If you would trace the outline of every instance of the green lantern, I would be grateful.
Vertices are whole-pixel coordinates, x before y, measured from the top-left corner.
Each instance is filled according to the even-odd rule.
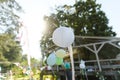
[[[63,58],[57,57],[56,58],[56,65],[62,65],[63,63]]]

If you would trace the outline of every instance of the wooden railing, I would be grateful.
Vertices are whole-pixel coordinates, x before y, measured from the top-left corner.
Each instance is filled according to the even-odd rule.
[[[120,60],[116,59],[103,59],[105,60],[100,60],[101,67],[102,69],[102,73],[103,71],[105,75],[114,75],[117,74],[115,73],[120,74],[120,63],[119,65]],[[87,75],[92,75],[96,72],[99,71],[98,64],[97,66],[97,61],[95,60],[88,60],[90,61],[85,61],[86,66],[85,69],[87,73]],[[56,72],[62,75],[64,72],[64,68],[61,66],[54,66],[53,65],[52,70],[46,70],[46,74],[48,71],[48,73],[53,72],[51,73]],[[75,73],[79,75],[80,74],[80,70],[81,70],[79,66],[80,62],[79,64],[79,61],[76,61],[74,62],[75,66]]]

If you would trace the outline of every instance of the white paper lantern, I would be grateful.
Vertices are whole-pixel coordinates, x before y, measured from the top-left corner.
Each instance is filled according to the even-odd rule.
[[[63,47],[69,47],[74,41],[74,33],[72,28],[64,27],[60,27],[58,28],[53,32],[52,39],[54,43],[58,46]]]
[[[85,63],[82,59],[80,63],[80,68],[83,69],[85,69]]]
[[[52,70],[51,66],[47,66],[47,70]]]
[[[65,54],[66,56],[66,51],[62,49],[58,49],[60,50],[57,50],[55,54],[56,54],[57,57],[64,58]]]
[[[82,69],[85,69],[85,64],[80,64],[80,68]]]
[[[51,53],[48,57],[47,59],[47,63],[49,66],[53,66],[56,62],[56,57],[55,53]]]

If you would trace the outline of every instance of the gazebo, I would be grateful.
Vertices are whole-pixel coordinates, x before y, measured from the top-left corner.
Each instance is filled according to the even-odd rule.
[[[105,58],[101,59],[99,56],[100,51],[107,45],[107,46],[111,46],[117,49],[117,51],[118,53],[120,48],[119,41],[120,43],[120,38],[114,37],[98,37],[92,36],[94,37],[90,36],[77,36],[76,35],[75,40],[72,46],[73,46],[73,51],[77,48],[82,49],[80,48],[84,48],[86,49],[90,52],[94,54],[96,59],[94,60],[84,60],[85,62],[86,68],[85,66],[85,71],[87,76],[85,77],[84,78],[88,77],[86,78],[89,80],[99,80],[99,78],[96,77],[105,76],[103,77],[108,79],[106,80],[119,80],[120,74],[120,64],[119,66],[120,59],[120,55],[119,53],[111,54],[116,57],[109,58]],[[53,74],[51,75],[56,75],[61,79],[59,80],[63,80],[62,79],[65,74],[64,73],[64,69],[60,66],[55,65],[55,66],[52,67],[52,70],[49,70],[45,69],[42,71],[41,78],[44,75]],[[80,72],[81,70],[79,66],[81,58],[80,55],[82,53],[78,53],[77,51],[75,52],[74,53],[74,61],[75,73],[76,79],[78,78],[82,78],[80,77],[85,75]],[[69,58],[69,54],[65,56],[65,58]],[[102,80],[103,80],[105,79],[100,79]],[[110,50],[112,50],[111,48]],[[42,80],[42,78],[40,79]],[[109,56],[109,53],[108,54]]]

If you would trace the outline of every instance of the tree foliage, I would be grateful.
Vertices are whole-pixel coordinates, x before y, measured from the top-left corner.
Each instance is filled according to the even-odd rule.
[[[85,0],[80,0],[80,1],[75,4],[76,5],[71,6],[65,5],[62,7],[57,8],[57,17],[60,22],[60,25],[67,26],[74,28],[75,34],[75,35],[90,36],[115,36],[115,32],[112,31],[112,27],[110,26],[108,26],[108,20],[104,12],[100,9],[101,7],[101,5],[96,3],[96,1],[95,0],[91,0],[83,1]]]
[[[8,60],[9,61],[20,61],[21,59],[22,54],[21,53],[21,48],[19,44],[15,41],[15,37],[12,35],[5,33],[1,35],[0,36],[0,52],[3,58]]]
[[[18,42],[16,40],[16,36],[17,30],[19,27],[20,26],[19,17],[17,13],[22,11],[21,6],[14,0],[0,0],[0,61],[3,62],[3,65],[1,66],[5,67],[4,62],[15,62],[20,61],[22,56],[21,51],[22,51],[20,46]]]

